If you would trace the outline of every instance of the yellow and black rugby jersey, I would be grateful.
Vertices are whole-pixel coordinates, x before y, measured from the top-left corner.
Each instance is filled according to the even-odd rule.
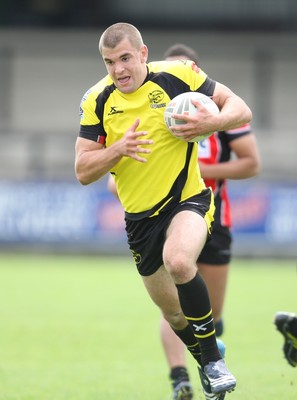
[[[110,171],[114,176],[120,200],[126,212],[130,214],[141,213],[151,209],[166,197],[184,166],[188,147],[193,147],[189,160],[189,173],[181,191],[181,201],[198,193],[205,188],[197,163],[198,147],[196,143],[190,144],[173,136],[166,126],[164,120],[164,110],[171,99],[181,93],[191,91],[198,91],[210,96],[214,92],[215,82],[211,79],[191,61],[160,61],[147,64],[148,74],[142,86],[134,92],[126,94],[118,90],[109,76],[105,77],[85,93],[82,99],[80,109],[81,123],[79,136],[103,144],[108,147],[121,138],[136,120],[140,117],[139,131],[147,131],[148,135],[144,139],[151,139],[155,142],[150,146],[152,153],[141,156],[147,158],[147,163],[142,163],[125,156]],[[154,211],[154,215],[158,213],[159,209]]]

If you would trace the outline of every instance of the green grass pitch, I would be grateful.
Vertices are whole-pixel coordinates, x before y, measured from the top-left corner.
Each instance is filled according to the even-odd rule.
[[[132,259],[58,255],[1,254],[0,259],[0,400],[170,400],[168,370],[159,339],[159,311],[149,298],[135,269]],[[222,338],[227,346],[226,360],[229,368],[236,375],[238,382],[235,392],[227,395],[225,400],[297,400],[297,370],[288,365],[282,354],[282,337],[275,329],[272,323],[275,312],[282,310],[297,312],[297,281],[296,260],[245,260],[233,259],[224,314],[226,330]],[[196,395],[195,400],[203,399],[194,362],[188,355],[188,364]]]

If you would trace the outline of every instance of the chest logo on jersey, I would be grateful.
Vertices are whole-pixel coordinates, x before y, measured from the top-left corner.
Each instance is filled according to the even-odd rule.
[[[159,108],[166,107],[166,103],[161,103],[164,97],[164,92],[160,90],[154,90],[154,91],[148,94],[148,96],[151,108]]]
[[[118,106],[111,106],[108,115],[112,115],[120,113],[122,113],[125,111],[118,109]]]

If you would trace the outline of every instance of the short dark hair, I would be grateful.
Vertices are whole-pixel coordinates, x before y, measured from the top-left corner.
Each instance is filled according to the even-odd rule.
[[[135,48],[139,50],[143,46],[143,42],[142,37],[138,29],[134,26],[130,24],[126,23],[117,23],[112,25],[104,31],[100,38],[99,43],[99,51],[102,55],[102,47],[115,48],[123,39],[128,38],[130,42]]]
[[[188,59],[193,60],[197,65],[198,63],[198,54],[195,50],[188,46],[180,43],[178,43],[171,46],[165,51],[164,56],[165,59],[169,57],[180,57],[184,56]]]

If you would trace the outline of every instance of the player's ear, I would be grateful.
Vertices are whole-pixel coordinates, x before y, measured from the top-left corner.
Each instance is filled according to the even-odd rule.
[[[143,45],[140,50],[141,58],[141,62],[146,63],[148,58],[148,49],[146,45]]]

